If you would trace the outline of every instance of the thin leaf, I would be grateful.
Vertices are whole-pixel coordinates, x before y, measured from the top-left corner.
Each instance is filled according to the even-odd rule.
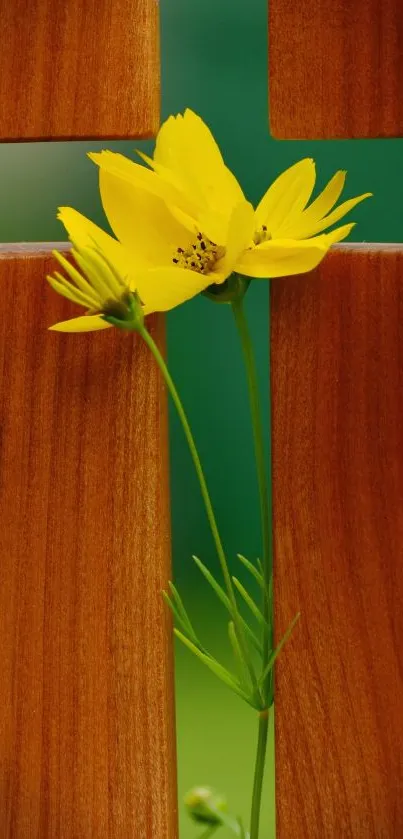
[[[248,681],[248,669],[236,634],[234,622],[230,621],[228,625],[228,630],[229,638],[234,655],[236,666],[237,664],[241,686],[248,688],[249,686]]]
[[[192,557],[201,572],[229,613],[233,618],[233,610],[229,599],[224,590],[216,580],[209,570],[199,558],[195,556]],[[239,618],[243,628],[257,652],[262,656],[262,646],[261,642],[257,637],[244,618],[240,614]]]
[[[239,835],[240,839],[250,839],[250,835],[249,834],[246,830],[243,824],[241,817],[238,817],[237,821],[238,821],[239,828],[240,832]]]
[[[240,554],[237,554],[237,557],[241,562],[254,577],[259,585],[263,589],[264,587],[264,580],[262,575],[254,565],[247,558]]]
[[[270,611],[272,610],[273,600],[273,576],[271,573],[268,583],[266,588],[265,586],[265,596],[266,596]]]
[[[233,610],[228,596],[225,592],[221,585],[217,582],[212,574],[204,563],[197,557],[193,556],[192,558],[203,575],[215,592],[217,596],[231,614]]]
[[[237,578],[234,575],[232,578],[235,586],[244,600],[246,604],[256,619],[262,627],[268,627],[264,617],[261,611],[253,599],[249,594],[245,588]]]
[[[222,825],[221,824],[217,824],[207,828],[208,829],[202,833],[198,839],[210,839]]]
[[[190,635],[190,639],[203,653],[207,654],[207,652],[195,634],[193,636],[189,633],[188,626],[183,620],[181,615],[176,605],[166,592],[162,590],[162,595],[164,600],[167,604],[172,612],[175,618],[177,623],[183,630],[185,635]]]
[[[272,648],[273,641],[273,576],[271,573],[268,585],[264,594],[267,603],[268,611],[267,617],[269,626],[269,643]]]
[[[264,577],[264,571],[262,563],[260,559],[258,557],[257,561],[257,565],[262,576],[263,579]]]
[[[170,598],[166,591],[162,591],[162,595],[165,602],[168,606],[175,618],[177,622],[182,628],[186,632],[188,631],[187,627],[184,623],[176,607],[176,606]]]
[[[250,696],[244,691],[229,671],[213,658],[209,655],[200,651],[182,632],[175,628],[174,633],[191,652],[203,663],[224,683],[234,692],[248,703],[255,707]]]
[[[260,679],[260,684],[264,683],[267,676],[272,669],[276,660],[284,645],[289,638],[300,616],[300,613],[297,613],[285,633],[283,637],[269,658],[268,662],[262,675]]]
[[[182,622],[187,626],[188,635],[200,646],[196,633],[192,625],[182,600],[177,589],[173,583],[169,581],[169,586],[178,611],[182,618]]]

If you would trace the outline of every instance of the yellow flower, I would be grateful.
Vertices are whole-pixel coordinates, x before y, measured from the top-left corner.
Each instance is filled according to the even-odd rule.
[[[114,325],[132,329],[142,325],[144,318],[143,308],[137,294],[129,288],[125,280],[97,246],[81,247],[77,245],[71,251],[76,263],[77,268],[59,252],[54,250],[53,255],[64,269],[69,279],[57,271],[47,277],[48,282],[54,290],[66,298],[86,308],[87,312],[86,316],[56,324],[49,329],[60,331],[92,331],[107,328]]]
[[[183,115],[172,116],[161,126],[152,159],[140,153],[150,169],[119,154],[108,151],[88,155],[100,167],[100,188],[105,211],[111,222],[111,214],[116,219],[116,198],[113,193],[122,195],[123,189],[119,181],[127,184],[124,191],[127,213],[130,205],[144,203],[146,193],[164,202],[175,219],[190,230],[194,225],[216,243],[225,242],[234,208],[246,200],[235,177],[225,164],[220,151],[210,131],[201,118],[188,109]],[[351,199],[335,207],[343,189],[346,175],[344,171],[337,172],[319,196],[309,205],[315,182],[315,165],[312,159],[304,159],[282,173],[269,188],[257,207],[252,225],[249,238],[244,249],[240,251],[234,270],[249,277],[272,277],[309,272],[319,263],[331,245],[347,237],[354,224],[344,225],[329,233],[322,233],[336,223],[360,202],[372,194],[367,193]]]
[[[126,277],[128,288],[137,292],[144,305],[144,313],[169,310],[196,295],[210,286],[222,284],[232,273],[253,232],[253,207],[244,199],[233,208],[228,224],[225,238],[218,243],[193,221],[183,215],[175,217],[162,199],[150,191],[133,189],[127,181],[107,174],[101,178],[101,196],[108,220],[117,238],[112,237],[84,216],[71,208],[60,208],[58,217],[63,223],[72,241],[80,248],[96,245],[115,267],[118,272]],[[106,328],[102,319],[95,315],[57,324],[58,331],[87,331],[93,328]]]

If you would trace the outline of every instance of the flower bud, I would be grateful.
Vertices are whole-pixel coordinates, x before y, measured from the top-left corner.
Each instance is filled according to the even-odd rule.
[[[227,802],[224,796],[208,787],[201,786],[192,788],[185,796],[184,801],[190,817],[199,823],[211,825],[218,825],[222,823],[222,819],[220,817],[220,813],[226,814],[227,808]]]

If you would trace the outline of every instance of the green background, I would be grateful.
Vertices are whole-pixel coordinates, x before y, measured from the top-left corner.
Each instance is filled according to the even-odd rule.
[[[352,213],[359,222],[351,239],[370,241],[402,241],[401,195],[403,180],[402,140],[294,142],[274,140],[269,136],[267,98],[267,0],[163,0],[161,7],[162,49],[162,117],[190,106],[208,122],[250,200],[256,201],[279,171],[306,155],[316,158],[320,186],[340,167],[349,171],[346,196],[369,190],[376,196]],[[230,310],[200,298],[168,315],[169,360],[193,426],[228,552],[236,565],[235,553],[240,552],[254,559],[260,552],[257,498],[244,375]],[[234,810],[248,819],[256,730],[254,712],[235,698],[182,648],[176,650],[177,718],[180,798],[192,784],[210,784],[226,792]],[[152,149],[152,143],[113,142],[73,142],[67,143],[7,144],[0,147],[0,242],[55,240],[64,239],[64,231],[55,217],[57,205],[72,205],[101,224],[105,223],[98,196],[96,167],[86,158],[85,151],[110,148],[132,155],[134,145]],[[211,597],[190,559],[194,552],[215,569],[217,563],[189,456],[175,417],[171,415],[171,437],[173,548],[175,578],[198,626],[203,627],[206,644],[227,659],[225,614]],[[248,294],[248,311],[254,334],[269,440],[268,407],[268,282],[254,282]],[[262,839],[274,837],[274,810],[271,786],[274,768],[271,759],[265,791]],[[200,833],[181,812],[181,839],[192,839]]]

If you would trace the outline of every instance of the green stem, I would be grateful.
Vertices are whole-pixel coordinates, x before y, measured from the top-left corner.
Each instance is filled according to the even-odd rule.
[[[250,403],[257,474],[263,549],[262,563],[265,586],[265,594],[263,606],[263,612],[267,625],[264,629],[263,636],[263,670],[266,665],[270,649],[272,645],[272,611],[269,597],[273,550],[272,533],[272,519],[271,498],[267,476],[263,428],[261,412],[257,372],[252,343],[242,300],[232,301],[232,307],[241,342],[245,363]],[[266,683],[265,698],[269,699],[269,687]]]
[[[268,709],[260,713],[259,718],[258,740],[255,767],[251,814],[250,839],[258,839],[259,835],[259,831],[262,791],[266,757],[268,733],[269,713]]]
[[[223,546],[216,521],[208,489],[200,459],[190,426],[177,390],[164,359],[152,337],[143,325],[139,330],[139,333],[151,352],[161,372],[176,409],[183,428],[196,471],[208,519],[221,567],[229,599],[231,604],[233,617],[239,641],[249,672],[253,686],[257,688],[257,679],[251,662],[244,635],[233,586]]]
[[[263,550],[262,564],[265,586],[263,606],[265,621],[263,632],[262,674],[264,673],[273,645],[272,606],[270,593],[271,589],[272,560],[273,554],[271,492],[269,494],[269,484],[266,471],[265,451],[257,372],[252,343],[241,298],[232,302],[232,309],[239,334],[245,363],[249,395],[258,483]],[[263,695],[267,708],[260,716],[251,813],[251,830],[250,839],[258,839],[262,793],[268,736],[268,710],[272,700],[273,683],[271,670],[264,679]]]

